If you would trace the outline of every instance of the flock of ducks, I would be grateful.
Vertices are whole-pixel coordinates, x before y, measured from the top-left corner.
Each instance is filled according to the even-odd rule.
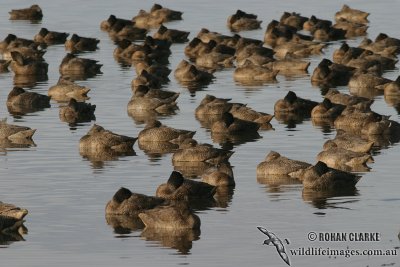
[[[161,89],[169,80],[168,58],[171,54],[170,46],[176,43],[188,43],[183,51],[188,59],[183,59],[174,71],[174,76],[182,85],[192,89],[206,86],[215,79],[214,73],[225,68],[234,68],[233,80],[245,84],[256,84],[274,81],[279,73],[306,73],[310,64],[308,57],[320,53],[332,41],[343,40],[342,46],[333,53],[333,60],[324,58],[312,72],[311,82],[326,89],[322,103],[302,98],[292,91],[274,104],[274,115],[257,111],[242,103],[234,103],[229,99],[206,95],[194,112],[203,127],[210,130],[213,139],[237,139],[258,136],[258,131],[271,129],[272,118],[284,123],[297,122],[310,117],[315,125],[328,125],[336,128],[337,136],[325,143],[314,164],[288,158],[272,150],[257,167],[257,179],[283,179],[288,177],[299,180],[307,190],[353,190],[360,177],[359,172],[370,170],[366,163],[374,161],[370,151],[384,146],[385,142],[397,142],[400,134],[399,123],[371,110],[372,99],[367,95],[377,91],[384,92],[385,96],[398,98],[400,94],[400,81],[381,78],[385,70],[393,69],[397,61],[396,56],[400,51],[400,40],[380,33],[374,41],[365,38],[359,47],[350,47],[345,39],[366,35],[368,26],[368,13],[345,6],[335,14],[336,23],[313,16],[309,18],[296,13],[285,12],[280,19],[269,22],[263,40],[240,37],[238,31],[260,29],[261,22],[256,15],[239,10],[227,19],[227,26],[234,34],[230,36],[203,29],[189,42],[189,32],[166,28],[165,23],[182,19],[182,13],[154,4],[149,12],[142,10],[130,20],[111,15],[100,24],[100,28],[107,32],[116,45],[113,55],[117,61],[134,66],[137,74],[132,81],[132,97],[127,104],[128,114],[143,117],[147,126],[135,137],[120,135],[95,124],[79,142],[80,155],[93,160],[111,160],[120,156],[135,155],[133,147],[137,140],[140,149],[150,153],[172,153],[172,163],[175,169],[165,183],[159,185],[153,197],[120,188],[106,205],[106,220],[116,228],[134,222],[137,228],[180,231],[200,229],[200,219],[194,210],[212,206],[225,206],[235,185],[233,173],[229,160],[234,152],[194,140],[195,131],[171,128],[157,120],[157,114],[172,114],[177,108],[179,93]],[[64,104],[59,111],[60,120],[73,124],[95,120],[95,105],[84,102],[91,89],[80,85],[74,81],[101,73],[101,64],[95,60],[79,57],[80,52],[98,50],[99,39],[74,34],[68,39],[69,33],[57,32],[43,28],[30,40],[10,34],[0,43],[0,51],[2,55],[1,70],[14,72],[15,76],[40,77],[47,75],[48,65],[43,58],[45,47],[56,44],[65,44],[66,54],[59,66],[60,78],[57,84],[50,87],[47,96],[27,91],[16,85],[8,95],[7,104],[10,113],[24,113],[49,107],[51,99]],[[4,119],[0,124],[0,138],[2,142],[22,145],[31,142],[35,129],[9,124]],[[0,229],[2,233],[19,229],[27,212],[10,204],[0,203]],[[33,4],[30,8],[10,11],[10,19],[39,20],[44,16],[39,6]],[[333,87],[349,85],[352,95],[341,93]],[[200,175],[202,181],[183,178]],[[152,37],[148,33],[153,29],[157,29]]]

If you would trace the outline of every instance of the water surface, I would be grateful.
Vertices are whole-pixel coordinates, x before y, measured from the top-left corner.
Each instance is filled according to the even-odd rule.
[[[6,117],[9,122],[39,129],[34,136],[35,146],[0,150],[0,201],[13,203],[29,210],[25,225],[29,231],[24,242],[12,242],[1,245],[1,264],[11,266],[111,266],[160,266],[190,265],[195,266],[285,266],[273,247],[261,245],[265,238],[255,226],[262,226],[291,242],[286,248],[317,247],[368,249],[392,249],[399,246],[397,235],[400,229],[399,164],[400,151],[397,144],[391,144],[377,152],[370,172],[363,174],[356,191],[338,195],[319,195],[303,193],[301,184],[288,181],[283,184],[256,180],[256,167],[271,149],[289,157],[313,163],[324,142],[335,136],[335,130],[313,126],[309,119],[298,124],[286,125],[274,119],[271,123],[275,130],[260,131],[261,138],[238,144],[223,144],[236,151],[231,160],[237,186],[227,206],[207,209],[198,212],[202,222],[200,235],[191,233],[177,237],[144,233],[140,230],[124,231],[115,230],[107,224],[104,214],[105,205],[119,187],[123,186],[140,193],[154,194],[157,186],[165,181],[173,169],[170,153],[155,158],[147,155],[135,145],[136,156],[121,157],[112,161],[91,161],[80,156],[78,146],[79,140],[95,122],[85,123],[72,127],[58,119],[59,104],[52,100],[50,108],[20,116],[12,116],[4,103],[15,79],[11,73],[0,74],[0,117]],[[153,3],[142,1],[36,1],[43,9],[44,19],[36,25],[25,21],[9,21],[7,10],[30,6],[32,2],[2,0],[0,40],[10,33],[31,39],[42,27],[101,39],[98,50],[80,56],[100,60],[103,74],[77,83],[91,87],[89,103],[96,104],[96,123],[117,133],[135,136],[144,128],[143,122],[129,116],[126,107],[131,95],[130,82],[136,76],[133,68],[122,66],[115,61],[112,55],[115,46],[106,33],[99,29],[100,22],[111,14],[130,19],[141,9],[149,9]],[[190,40],[202,27],[227,34],[226,18],[238,9],[257,14],[263,20],[262,29],[241,34],[248,37],[262,39],[267,24],[273,19],[278,19],[284,11],[294,11],[331,20],[344,3],[371,13],[370,18],[369,38],[375,38],[380,31],[399,38],[400,32],[397,21],[400,2],[396,1],[300,1],[174,1],[159,1],[163,5],[184,12],[182,21],[168,23],[167,27],[190,31]],[[321,89],[310,84],[310,74],[292,77],[278,76],[278,82],[259,86],[244,86],[233,82],[233,69],[216,72],[216,81],[199,91],[191,92],[172,77],[166,88],[180,93],[177,114],[160,118],[165,125],[198,131],[195,136],[199,142],[212,143],[211,134],[194,118],[194,110],[206,94],[231,98],[236,102],[246,103],[256,110],[273,113],[273,104],[291,89],[302,97],[322,101]],[[302,256],[291,256],[292,266],[305,266],[320,265],[322,260],[325,266],[379,266],[393,263],[398,266],[400,257],[356,256],[352,257]],[[306,235],[310,232],[380,232],[382,241],[345,243],[337,242],[309,242]],[[62,44],[48,47],[45,58],[49,65],[48,80],[39,82],[30,89],[43,95],[59,78],[58,67],[66,52]],[[390,115],[393,120],[399,121],[398,111],[385,101],[382,95],[376,97],[372,108],[379,113]],[[177,64],[185,57],[183,51],[186,44],[173,44],[169,67],[174,70]],[[310,73],[323,57],[331,58],[332,53],[341,43],[335,42],[327,48],[324,55],[311,57]],[[390,79],[398,76],[398,68],[384,75]],[[362,38],[349,41],[350,45],[357,45]],[[348,87],[340,87],[344,92],[348,92]]]

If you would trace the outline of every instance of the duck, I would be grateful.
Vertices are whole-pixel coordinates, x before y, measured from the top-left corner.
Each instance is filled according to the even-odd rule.
[[[303,30],[308,31],[312,31],[313,27],[318,23],[326,24],[328,27],[332,26],[332,21],[318,18],[314,15],[312,15],[308,20],[303,23]]]
[[[58,81],[56,85],[51,86],[48,90],[48,96],[53,99],[57,101],[69,101],[69,99],[73,98],[77,100],[85,100],[89,97],[86,96],[91,89],[85,86],[82,86],[65,77],[61,76]]]
[[[375,42],[368,38],[364,38],[359,45],[360,48],[366,49],[372,51],[373,53],[388,57],[389,58],[395,58],[398,56],[396,56],[400,49],[400,47],[396,45],[390,46],[385,45],[384,42]]]
[[[280,99],[275,103],[274,108],[274,112],[277,113],[297,113],[301,114],[310,115],[313,108],[318,105],[318,103],[314,101],[298,97],[293,91],[289,91],[286,96],[282,99]]]
[[[147,86],[148,88],[155,89],[159,89],[162,87],[163,79],[157,76],[150,73],[146,70],[145,69],[141,71],[141,73],[134,78],[131,83],[131,88],[134,93],[140,86]]]
[[[275,151],[270,151],[267,155],[264,161],[263,161],[257,165],[257,177],[262,177],[272,175],[288,175],[293,172],[309,167],[311,164],[301,161],[290,159],[281,155],[281,154]]]
[[[172,163],[179,162],[205,162],[215,164],[228,161],[228,159],[235,153],[227,150],[221,149],[216,148],[209,144],[203,143],[205,144],[199,144],[196,140],[192,139],[185,139],[180,145],[178,150],[173,154],[172,159]]]
[[[116,22],[120,22],[124,24],[125,25],[132,25],[134,24],[132,20],[119,18],[112,14],[108,17],[108,19],[107,20],[103,20],[100,24],[100,29],[104,31],[109,31]]]
[[[228,17],[227,22],[227,27],[233,32],[237,32],[247,30],[253,30],[260,29],[260,26],[262,22],[263,21],[257,20],[257,15],[247,13],[241,10],[237,10],[236,13]]]
[[[247,60],[251,61],[253,64],[261,66],[270,62],[274,61],[274,52],[272,49],[255,44],[249,44],[242,47],[239,44],[237,49],[236,50],[235,56],[236,58],[237,66],[239,66],[243,65],[246,61]]]
[[[201,41],[205,43],[209,43],[212,39],[213,40],[218,44],[226,44],[231,42],[233,38],[232,36],[224,35],[218,32],[213,32],[205,28],[202,28],[198,33],[196,37],[200,39]]]
[[[158,229],[169,229],[173,230],[190,229],[194,229],[199,230],[201,225],[200,219],[193,211],[188,204],[184,201],[180,201],[167,206],[156,207],[156,208],[139,213],[139,217],[143,222],[146,228],[145,229],[153,228]]]
[[[244,104],[234,103],[229,111],[234,117],[243,120],[247,121],[251,121],[257,123],[261,126],[267,124],[269,124],[272,119],[275,116],[264,112],[258,112]]]
[[[136,16],[133,17],[132,20],[137,27],[147,29],[156,28],[163,24],[164,22],[162,17],[152,16],[150,12],[144,11],[146,10],[141,9]]]
[[[341,129],[350,132],[359,134],[363,131],[366,133],[375,131],[379,129],[379,125],[382,126],[390,126],[390,121],[388,120],[388,116],[381,115],[377,113],[370,111],[369,107],[360,109],[361,106],[359,105],[348,106],[345,110],[343,110],[342,114],[338,116],[334,122],[335,129]],[[385,128],[381,128],[382,131]]]
[[[173,29],[169,29],[163,25],[161,25],[158,30],[154,33],[153,38],[157,39],[171,41],[169,42],[176,43],[184,43],[190,40],[188,38],[190,32]]]
[[[12,51],[11,53],[12,61],[10,64],[10,68],[15,74],[16,75],[21,75],[42,76],[46,76],[48,72],[48,64],[45,62],[41,60],[36,60],[28,58],[25,58],[22,54],[17,51]]]
[[[347,94],[340,92],[336,89],[332,88],[330,88],[324,96],[325,98],[329,99],[332,103],[346,106],[356,104],[362,102],[371,102],[372,105],[372,103],[370,99]]]
[[[369,22],[367,18],[369,15],[369,13],[356,9],[350,8],[348,5],[344,4],[341,9],[341,10],[335,13],[335,18],[336,20],[345,19],[348,21],[355,23],[367,24]]]
[[[147,122],[147,123],[144,129],[138,133],[138,142],[173,142],[186,139],[187,138],[191,138],[195,135],[195,131],[177,129],[163,125],[160,121],[156,120],[151,120]]]
[[[349,81],[348,85],[351,90],[353,88],[358,89],[362,89],[360,88],[367,89],[374,89],[385,84],[391,83],[393,81],[392,80],[382,77],[373,73],[367,73],[359,72],[355,74],[354,74],[352,78]]]
[[[280,19],[280,23],[291,26],[297,29],[298,30],[302,30],[303,28],[304,23],[309,20],[309,18],[302,16],[298,13],[292,12],[284,12],[281,17]]]
[[[304,188],[318,191],[331,190],[343,190],[347,189],[354,188],[360,178],[360,176],[345,171],[341,171],[333,168],[328,167],[324,162],[319,161],[315,164],[299,171],[291,173],[290,176],[298,179],[302,181]]]
[[[230,111],[230,108],[231,110],[233,104],[228,102],[232,99],[220,98],[216,97],[212,95],[206,94],[205,96],[200,103],[198,107],[196,107],[195,112],[196,116],[209,115],[221,115],[226,112]]]
[[[279,45],[282,45],[291,41],[294,35],[297,34],[297,28],[289,25],[283,24],[276,20],[272,20],[267,26],[264,36],[264,43],[270,46],[270,47],[274,48]]]
[[[46,50],[35,48],[37,47],[31,46],[20,46],[16,47],[10,46],[12,47],[9,47],[2,53],[3,59],[7,60],[11,60],[12,58],[12,54],[13,52],[17,52],[21,54],[25,59],[30,60],[40,61],[44,61],[43,55],[46,53]]]
[[[201,70],[194,65],[185,60],[182,60],[178,65],[175,70],[174,73],[175,78],[179,81],[183,83],[206,83],[210,82],[215,78],[213,74],[212,73]]]
[[[216,187],[206,183],[189,179],[185,179],[181,173],[177,171],[173,171],[170,176],[167,182],[159,185],[156,191],[156,196],[159,197],[170,200],[186,200],[205,199],[212,198],[216,191]]]
[[[287,43],[280,44],[275,46],[274,49],[275,53],[275,57],[278,59],[283,59],[289,56],[293,58],[303,58],[308,57],[312,55],[319,55],[323,53],[322,51],[326,46],[326,44],[317,42],[285,42]]]
[[[144,70],[145,70],[149,73],[155,76],[158,76],[163,83],[169,82],[169,80],[168,76],[171,72],[171,69],[170,69],[164,65],[154,62],[139,61],[134,64],[136,73],[138,76]]]
[[[275,60],[270,63],[266,65],[271,65],[272,69],[280,74],[288,74],[307,73],[308,71],[308,67],[309,67],[311,63],[309,61],[297,59],[293,59],[289,57],[289,58]]]
[[[40,47],[43,48],[45,47],[40,46],[32,40],[18,37],[14,34],[8,34],[0,43],[0,52],[3,53],[9,48],[25,47],[38,48]]]
[[[8,95],[7,100],[7,106],[19,106],[37,108],[46,108],[50,107],[50,97],[46,95],[39,94],[35,92],[28,92],[22,88],[20,87],[15,86],[10,92]]]
[[[12,204],[4,203],[0,201],[0,233],[8,233],[12,232],[17,231],[20,226],[22,226],[23,220],[28,213],[28,210],[23,208],[18,207]]]
[[[235,182],[233,173],[232,168],[229,163],[224,162],[216,165],[214,165],[207,169],[201,176],[201,181],[209,184],[213,186],[217,187],[217,194],[220,188],[230,187],[234,187],[236,183]]]
[[[10,20],[40,20],[44,17],[43,16],[42,10],[39,5],[35,4],[36,5],[32,5],[28,8],[18,9],[14,9],[9,12],[10,16]]]
[[[311,79],[312,83],[319,85],[338,86],[344,86],[348,84],[350,79],[355,72],[356,68],[354,67],[348,66],[341,64],[334,63],[328,59],[323,59],[314,70]]]
[[[242,82],[249,82],[270,81],[276,81],[276,76],[280,72],[264,66],[258,66],[254,64],[250,61],[247,61],[239,67],[236,68],[234,72],[234,77],[235,81]]]
[[[33,40],[38,43],[44,43],[48,45],[58,44],[62,44],[66,42],[67,38],[69,35],[69,33],[64,32],[50,31],[46,28],[41,28],[39,32],[34,36]]]
[[[156,4],[153,5],[150,10],[150,13],[152,17],[160,18],[162,21],[163,22],[167,22],[177,20],[182,20],[182,18],[183,12],[175,10],[170,9],[162,6],[162,5],[156,3]]]
[[[63,59],[59,67],[59,71],[61,75],[95,75],[101,73],[100,69],[102,66],[102,64],[98,64],[98,61],[96,60],[84,58],[79,58],[73,54],[71,53],[67,53],[65,57]]]
[[[32,129],[28,127],[16,125],[8,124],[6,119],[2,119],[4,120],[0,120],[0,139],[7,139],[13,142],[13,141],[17,141],[32,140],[32,136],[36,131],[36,129]]]
[[[213,123],[211,127],[211,132],[213,133],[228,134],[248,134],[252,132],[257,132],[260,127],[261,126],[257,123],[251,121],[243,120],[234,117],[231,113],[227,112],[226,112],[222,114],[221,119]]]
[[[364,50],[361,54],[357,54],[355,55],[350,52],[348,56],[346,52],[343,58],[342,63],[349,66],[353,66],[362,70],[372,70],[373,65],[379,65],[374,68],[380,67],[382,69],[378,69],[374,72],[380,73],[384,70],[394,69],[398,59],[386,57],[378,54],[374,54],[373,52],[368,50]],[[362,50],[362,48],[351,48],[348,50],[358,50]]]
[[[341,18],[342,19],[336,20],[336,22],[333,26],[333,28],[338,29],[344,30],[346,32],[345,35],[346,38],[352,38],[361,36],[365,36],[367,33],[368,26],[364,24],[351,22],[345,19]]]
[[[375,142],[362,139],[360,136],[349,133],[348,133],[343,130],[338,129],[336,132],[336,135],[334,139],[328,140],[324,143],[324,146],[328,146],[332,141],[337,147],[341,148],[355,152],[359,152],[366,153],[370,152]]]
[[[338,146],[333,142],[326,142],[323,147],[323,151],[320,152],[317,156],[317,160],[325,163],[329,167],[338,169],[344,171],[359,171],[370,169],[366,165],[367,162],[373,162],[373,158],[370,154],[362,152],[356,152],[348,150]]]
[[[317,118],[325,118],[334,119],[341,114],[345,107],[344,105],[337,104],[333,104],[330,100],[329,98],[324,98],[324,100],[312,109],[311,113],[311,117],[312,119]]]
[[[346,38],[347,31],[343,29],[339,28],[335,28],[326,24],[322,22],[318,22],[313,28],[311,32],[314,38],[314,40],[325,42],[341,40]]]
[[[94,112],[96,108],[96,105],[93,105],[89,103],[79,102],[75,99],[71,97],[67,105],[65,106],[60,107],[59,114],[61,121],[64,121],[70,123],[84,122],[94,120],[95,118]]]
[[[145,194],[135,193],[131,192],[130,190],[122,186],[114,195],[111,200],[107,202],[105,209],[106,215],[121,215],[138,216],[138,214],[146,210],[152,209],[158,206],[165,204],[165,199],[157,197],[144,195]]]
[[[128,103],[127,107],[128,111],[133,110],[143,110],[141,111],[150,110],[154,110],[160,113],[169,113],[179,108],[177,106],[176,100],[179,95],[180,94],[176,93],[159,89],[151,89],[150,90],[148,86],[144,86],[140,85],[142,86],[138,86],[132,97]]]
[[[117,20],[110,28],[108,31],[108,33],[111,39],[115,41],[125,39],[132,41],[140,40],[144,40],[145,37],[149,30],[145,29],[136,27],[133,23],[128,24],[121,20]]]
[[[338,49],[334,50],[332,57],[334,63],[342,63],[342,61],[347,54],[348,51],[351,51],[352,55],[352,57],[357,57],[362,54],[365,50],[365,49],[357,47],[352,47],[352,49],[349,48],[351,48],[345,40],[340,47]]]
[[[211,50],[204,53],[198,56],[195,60],[195,62],[196,66],[213,71],[226,68],[230,68],[234,67],[234,56],[230,54],[223,53],[223,51],[219,51],[216,49],[211,49]]]
[[[209,50],[210,45],[216,46],[218,44],[213,40],[211,40],[211,41],[207,43],[196,37],[194,37],[185,47],[184,52],[187,57],[192,61],[196,61],[194,60],[200,55],[204,53]],[[211,44],[209,43],[212,42]]]
[[[143,55],[143,59],[148,59],[148,54],[152,52],[151,51],[150,47],[145,47],[146,46],[136,44],[131,41],[127,39],[117,40],[116,43],[117,47],[114,49],[113,54],[114,57],[117,61],[125,63],[128,65],[132,65],[132,57],[135,52],[143,51],[144,57]],[[145,49],[146,48],[146,51],[144,51]]]
[[[165,100],[176,101],[180,94],[175,92],[161,89],[152,89],[149,87],[145,85],[139,85],[135,91],[133,96],[136,97],[156,98],[158,99]]]
[[[375,89],[382,90],[384,91],[384,95],[387,96],[396,96],[400,95],[400,77],[399,75],[396,79],[396,80],[386,83],[385,83],[381,85],[375,86]]]
[[[395,46],[396,47],[400,47],[400,39],[392,37],[391,37],[385,33],[379,33],[375,39],[375,43],[380,44],[384,46],[389,47]]]
[[[82,137],[79,142],[79,147],[81,152],[94,152],[108,150],[119,153],[131,152],[135,143],[138,138],[121,135],[115,133],[105,129],[101,125],[94,124],[87,134]]]
[[[98,49],[97,45],[100,41],[99,39],[90,37],[86,37],[78,36],[80,35],[74,33],[70,38],[71,39],[66,40],[65,45],[66,50],[74,52],[90,51],[94,51]]]

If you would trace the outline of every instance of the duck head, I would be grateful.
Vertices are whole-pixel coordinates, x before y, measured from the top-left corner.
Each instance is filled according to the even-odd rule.
[[[23,88],[19,87],[14,87],[10,92],[8,95],[8,99],[7,97],[8,100],[12,98],[13,97],[17,96],[26,92]]]
[[[285,101],[291,104],[292,104],[297,100],[297,96],[293,91],[289,91],[285,97],[284,98]]]
[[[268,162],[279,158],[280,157],[282,156],[277,152],[275,151],[270,151],[270,153],[266,156],[265,161]]]
[[[114,201],[118,203],[122,203],[125,200],[131,197],[132,196],[132,192],[129,189],[122,187],[114,194],[113,199]]]
[[[184,180],[184,178],[180,172],[174,171],[173,171],[170,176],[167,182],[169,185],[174,186],[172,187],[176,189],[178,188],[183,184]]]

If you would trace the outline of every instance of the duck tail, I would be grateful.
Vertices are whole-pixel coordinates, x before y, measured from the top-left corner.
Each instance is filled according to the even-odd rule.
[[[22,131],[19,132],[9,136],[8,139],[12,141],[15,140],[28,139],[32,139],[33,134],[35,133],[36,129],[31,129]]]

